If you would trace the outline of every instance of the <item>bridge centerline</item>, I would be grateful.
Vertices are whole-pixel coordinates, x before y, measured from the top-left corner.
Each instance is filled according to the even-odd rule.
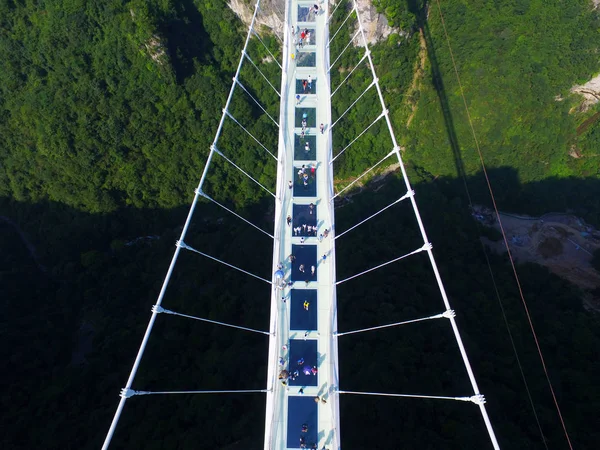
[[[275,217],[276,225],[273,266],[275,284],[272,291],[271,326],[275,334],[270,340],[267,402],[264,449],[310,448],[314,446],[337,448],[339,443],[339,405],[336,392],[338,375],[336,335],[335,256],[332,225],[334,220],[332,196],[333,191],[331,139],[330,126],[331,114],[329,77],[327,71],[329,63],[327,14],[329,7],[325,1],[316,15],[311,1],[287,0],[286,8],[281,90],[280,127],[278,158],[282,163],[278,166],[277,197],[282,201]]]

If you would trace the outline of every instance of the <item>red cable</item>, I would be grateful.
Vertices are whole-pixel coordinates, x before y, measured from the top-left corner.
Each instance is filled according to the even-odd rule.
[[[481,164],[493,205],[496,216],[498,221],[517,285],[522,302],[538,352],[549,387],[566,439],[571,450],[573,449],[553,387],[549,377],[545,362],[524,296],[521,285],[507,240],[488,175],[469,111],[457,68],[450,43],[439,1],[440,0],[436,0],[437,5],[450,54],[462,97],[472,134],[474,139]]]

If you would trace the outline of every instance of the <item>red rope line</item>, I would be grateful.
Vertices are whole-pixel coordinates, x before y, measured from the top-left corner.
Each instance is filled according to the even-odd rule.
[[[507,238],[502,223],[484,161],[480,147],[473,124],[460,79],[450,42],[447,32],[439,0],[436,1],[441,21],[458,83],[461,95],[465,108],[468,120],[474,140],[493,205],[494,209],[508,254],[510,262],[521,299],[537,349],[546,379],[563,429],[569,448],[573,449],[559,405],[547,369],[545,362],[534,327],[522,289],[513,258],[509,247]]]

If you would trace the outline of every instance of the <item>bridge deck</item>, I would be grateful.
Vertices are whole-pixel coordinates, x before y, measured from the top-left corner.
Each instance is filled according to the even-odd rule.
[[[277,334],[271,339],[268,384],[273,390],[267,394],[265,449],[300,449],[302,443],[308,448],[339,449],[339,426],[338,401],[334,391],[337,386],[337,346],[331,331],[336,331],[335,274],[335,257],[333,239],[332,173],[329,162],[331,158],[330,116],[329,55],[326,45],[328,38],[326,1],[319,5],[321,10],[316,14],[311,10],[314,2],[288,0],[281,100],[280,136],[278,197],[283,199],[278,217],[283,221],[275,227],[279,245],[275,245],[274,270],[281,263],[285,287],[273,289],[272,326]],[[306,30],[310,33],[299,46],[301,33]],[[303,134],[303,118],[306,122]]]

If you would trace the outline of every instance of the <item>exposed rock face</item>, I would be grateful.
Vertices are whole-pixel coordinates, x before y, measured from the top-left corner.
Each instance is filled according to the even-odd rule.
[[[260,10],[257,15],[257,23],[268,28],[274,33],[283,39],[283,28],[285,12],[284,10],[285,6],[283,0],[261,0],[260,5]],[[246,26],[250,25],[254,11],[255,2],[248,2],[248,0],[229,0],[228,5]]]
[[[373,44],[385,39],[396,30],[389,26],[388,22],[385,16],[382,14],[377,13],[376,9],[372,4],[371,0],[357,0],[358,10],[361,18],[366,40],[369,45]],[[362,45],[362,39],[355,43],[355,45]]]
[[[371,0],[357,0],[358,9],[361,17],[366,39],[369,44],[373,44],[387,38],[395,30],[388,25],[388,22],[384,15],[377,13],[376,8],[372,5]],[[262,25],[268,28],[283,39],[283,26],[285,10],[285,4],[283,0],[261,0],[260,4],[261,8],[257,16],[257,22]],[[247,0],[229,0],[228,5],[244,24],[249,26],[253,15],[255,3]],[[355,39],[354,45],[362,45],[362,39]],[[330,7],[331,9],[335,8],[335,1]],[[352,32],[353,34],[357,31],[357,27]],[[336,15],[342,12],[337,10]]]
[[[584,85],[576,86],[572,87],[570,92],[581,94],[585,99],[581,109],[586,109],[590,106],[600,101],[600,75],[592,79]]]

